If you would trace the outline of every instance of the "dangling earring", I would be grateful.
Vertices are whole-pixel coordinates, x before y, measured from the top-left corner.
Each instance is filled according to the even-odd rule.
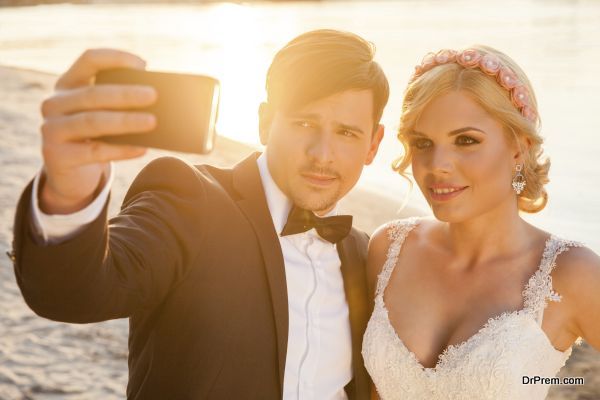
[[[516,169],[516,173],[512,181],[512,186],[517,195],[519,195],[523,190],[526,185],[526,181],[524,176],[521,173],[523,167],[521,164],[517,164],[515,168]]]

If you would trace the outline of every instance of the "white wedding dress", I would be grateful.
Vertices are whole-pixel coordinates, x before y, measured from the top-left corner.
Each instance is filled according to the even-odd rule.
[[[398,258],[405,237],[418,223],[418,219],[392,221],[388,226],[388,234],[391,242],[385,263],[379,276],[376,289],[374,310],[364,336],[362,351],[366,367],[374,382],[379,395],[383,400],[404,399],[455,399],[459,400],[478,399],[510,400],[519,399],[535,400],[544,399],[549,389],[549,384],[523,384],[523,376],[554,377],[569,357],[572,349],[562,352],[555,349],[542,329],[541,324],[546,301],[560,301],[560,296],[553,291],[550,273],[555,266],[556,257],[562,252],[580,244],[553,236],[547,240],[538,270],[532,275],[523,292],[525,306],[521,310],[505,313],[490,319],[479,331],[462,343],[450,346],[443,352],[434,368],[424,368],[397,335],[389,320],[387,310],[383,300],[383,294]]]

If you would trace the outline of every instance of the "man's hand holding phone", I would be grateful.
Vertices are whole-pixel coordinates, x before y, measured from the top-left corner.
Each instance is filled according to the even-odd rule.
[[[149,106],[157,101],[157,92],[153,87],[140,85],[93,85],[95,76],[101,70],[117,68],[129,68],[140,70],[145,68],[144,60],[130,53],[109,49],[92,49],[83,53],[68,70],[57,81],[54,94],[42,103],[41,111],[44,121],[41,127],[44,166],[39,199],[40,209],[49,214],[66,214],[76,212],[91,203],[110,161],[135,158],[145,154],[146,148],[137,146],[105,143],[94,139],[102,136],[149,132],[157,125],[156,117],[151,113],[138,111],[134,109]]]

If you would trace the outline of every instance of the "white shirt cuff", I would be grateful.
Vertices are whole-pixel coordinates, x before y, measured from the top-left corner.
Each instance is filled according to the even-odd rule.
[[[33,182],[32,199],[32,211],[33,221],[37,234],[43,238],[45,244],[57,244],[67,240],[74,236],[86,227],[90,223],[94,221],[101,213],[107,201],[114,177],[114,166],[112,161],[109,165],[109,176],[103,189],[93,201],[93,202],[83,209],[70,214],[45,214],[39,207],[38,199],[39,183],[41,176],[41,170],[35,177]]]

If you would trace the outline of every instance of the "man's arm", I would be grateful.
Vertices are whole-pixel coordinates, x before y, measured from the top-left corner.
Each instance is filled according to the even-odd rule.
[[[40,209],[38,200],[40,183],[42,179],[43,175],[42,171],[35,176],[33,183],[31,201],[31,215],[34,231],[34,235],[38,236],[39,240],[46,244],[58,244],[67,240],[73,237],[83,230],[84,227],[99,217],[105,204],[107,203],[114,176],[114,166],[111,161],[106,174],[101,182],[101,186],[98,194],[92,202],[83,209],[70,214],[46,214]]]
[[[82,211],[94,201],[110,161],[139,157],[145,153],[145,148],[110,144],[94,140],[98,136],[148,131],[154,128],[156,121],[152,114],[132,110],[156,102],[156,91],[150,87],[130,85],[94,85],[95,74],[103,69],[120,68],[144,69],[146,63],[134,54],[110,49],[86,50],[57,81],[54,94],[42,102],[41,111],[44,120],[41,127],[44,180],[38,180],[39,194],[29,185],[20,199],[14,226],[13,258],[18,283],[28,304],[38,313],[49,318],[78,322],[87,322],[130,315],[136,309],[154,304],[177,275],[176,269],[182,256],[175,248],[181,247],[172,231],[173,206],[179,199],[176,187],[171,187],[174,193],[166,194],[158,188],[153,177],[154,167],[148,167],[138,176],[137,185],[114,222],[107,223],[107,200],[96,218],[77,228],[75,236],[56,244],[45,243],[40,238],[33,213],[36,209],[55,218]]]
[[[41,316],[66,322],[91,322],[131,316],[138,311],[153,308],[162,302],[173,286],[182,279],[187,268],[197,256],[202,235],[202,206],[205,202],[204,186],[189,165],[175,158],[160,158],[148,164],[135,179],[126,196],[119,214],[107,222],[107,203],[98,217],[74,237],[55,245],[40,244],[34,240],[31,208],[32,184],[27,187],[19,202],[14,229],[15,272],[19,286],[28,305]]]

